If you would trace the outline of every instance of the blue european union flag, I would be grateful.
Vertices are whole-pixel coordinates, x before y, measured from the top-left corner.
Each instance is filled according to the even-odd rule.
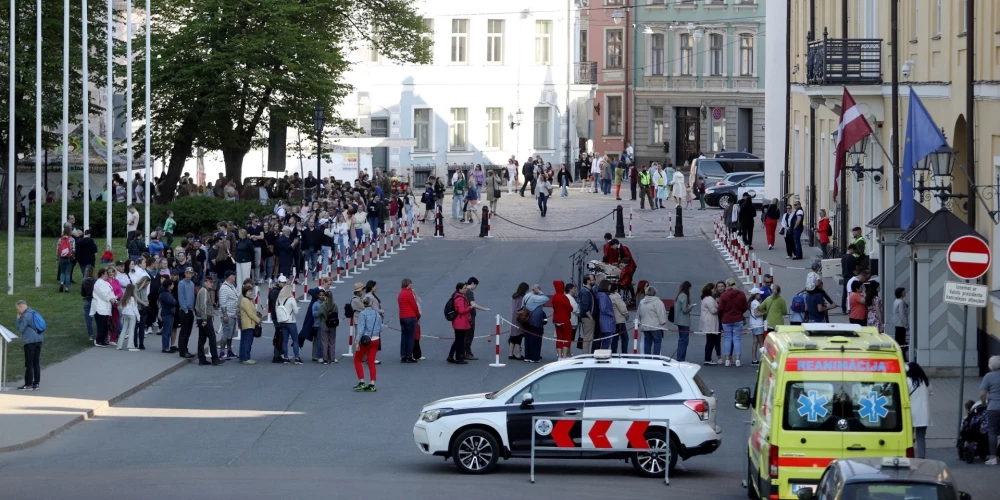
[[[947,145],[945,138],[929,114],[916,93],[911,86],[910,92],[903,160],[903,170],[901,182],[901,229],[906,230],[911,226],[914,216],[913,178],[914,168],[918,162],[942,146]]]

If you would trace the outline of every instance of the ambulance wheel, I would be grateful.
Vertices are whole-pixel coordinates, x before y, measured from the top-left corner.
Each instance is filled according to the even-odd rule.
[[[746,478],[747,495],[750,500],[759,500],[759,495],[756,487],[758,483],[757,478],[753,476],[750,460],[748,456],[747,465],[747,480]]]
[[[660,431],[650,431],[645,434],[646,441],[649,448],[649,452],[636,452],[630,460],[635,472],[642,477],[660,478],[664,477],[665,452],[668,446],[668,441],[664,433]],[[674,471],[677,462],[679,445],[672,436],[669,440],[669,462],[670,472]]]

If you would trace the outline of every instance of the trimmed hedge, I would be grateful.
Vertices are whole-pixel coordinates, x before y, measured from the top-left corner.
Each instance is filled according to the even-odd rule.
[[[257,201],[227,201],[218,198],[201,196],[190,196],[181,198],[165,205],[152,205],[150,212],[150,223],[153,229],[164,224],[168,210],[173,210],[176,223],[175,237],[191,232],[199,235],[214,231],[219,221],[232,221],[242,226],[252,212],[259,215],[270,214],[273,210],[273,205],[262,205]],[[42,214],[42,235],[56,237],[61,234],[61,203],[44,204]],[[94,237],[104,237],[106,225],[106,203],[101,201],[90,201],[90,228]],[[127,235],[126,220],[127,204],[116,202],[113,206],[112,237],[123,237]],[[83,201],[69,201],[68,212],[76,217],[78,226],[83,227]],[[144,205],[136,205],[140,218],[139,230],[144,229]]]

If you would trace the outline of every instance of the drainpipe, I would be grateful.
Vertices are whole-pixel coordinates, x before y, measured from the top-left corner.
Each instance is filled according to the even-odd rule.
[[[623,30],[624,44],[624,49],[623,54],[625,61],[625,69],[624,73],[625,83],[625,97],[623,100],[623,114],[625,115],[623,121],[623,142],[627,142],[632,128],[630,123],[633,116],[630,112],[629,106],[630,98],[630,86],[631,80],[629,77],[631,53],[630,51],[629,40],[627,29],[631,24],[631,7],[628,2],[625,2],[624,11],[625,9],[625,30]],[[626,146],[622,143],[622,152]]]
[[[573,12],[572,8],[574,0],[567,0],[567,57],[566,61],[567,69],[566,98],[565,97],[566,107],[566,150],[564,162],[568,169],[571,169],[573,145],[572,140],[571,86],[574,82],[573,77],[574,62],[573,51]]]
[[[967,27],[966,40],[967,44],[966,57],[966,141],[968,181],[968,223],[975,231],[976,227],[976,203],[975,184],[976,175],[974,97],[975,69],[975,46],[976,36],[974,20],[975,0],[967,0],[966,13],[966,20]]]
[[[786,135],[784,154],[784,165],[783,188],[782,194],[786,197],[789,191],[790,182],[789,178],[790,162],[789,156],[790,150],[790,143],[792,139],[791,130],[791,87],[792,81],[791,74],[792,63],[791,48],[792,0],[786,0],[787,5],[786,8],[785,39],[786,47],[786,75],[788,75],[786,86],[786,103],[785,107],[786,111],[784,127]]]
[[[892,129],[891,148],[893,164],[893,204],[899,203],[901,196],[899,146],[899,108],[900,104],[899,85],[899,74],[898,21],[899,15],[898,8],[899,0],[891,0],[891,31],[890,38],[891,52],[890,56],[891,76],[892,121],[891,125]],[[912,196],[911,192],[906,196]]]
[[[816,136],[816,110],[811,101],[809,111],[809,148],[810,152],[809,157],[810,180],[807,195],[807,200],[809,207],[809,238],[808,240],[810,248],[815,246],[816,209],[815,191],[816,179],[816,156],[815,152]],[[810,30],[808,39],[811,41],[815,38],[815,24],[816,20],[815,13],[815,0],[810,0]],[[846,10],[847,0],[844,0],[843,4]]]

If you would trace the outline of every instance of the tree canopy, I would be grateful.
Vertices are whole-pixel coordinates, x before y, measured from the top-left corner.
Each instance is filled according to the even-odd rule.
[[[242,160],[251,148],[263,145],[271,119],[298,129],[313,139],[313,109],[319,104],[327,110],[327,124],[349,130],[355,127],[334,114],[335,108],[352,90],[344,80],[351,52],[363,44],[370,44],[385,57],[402,63],[425,62],[430,58],[430,41],[421,36],[428,31],[415,9],[413,0],[322,0],[300,1],[275,0],[153,0],[152,126],[153,148],[156,156],[169,158],[167,174],[161,185],[161,196],[169,198],[195,145],[224,153],[226,176],[239,182],[242,177]],[[141,118],[145,108],[142,94],[134,94],[134,115]],[[134,73],[136,87],[144,86],[142,70]],[[135,133],[141,142],[144,130]],[[135,64],[143,65],[141,53]]]

